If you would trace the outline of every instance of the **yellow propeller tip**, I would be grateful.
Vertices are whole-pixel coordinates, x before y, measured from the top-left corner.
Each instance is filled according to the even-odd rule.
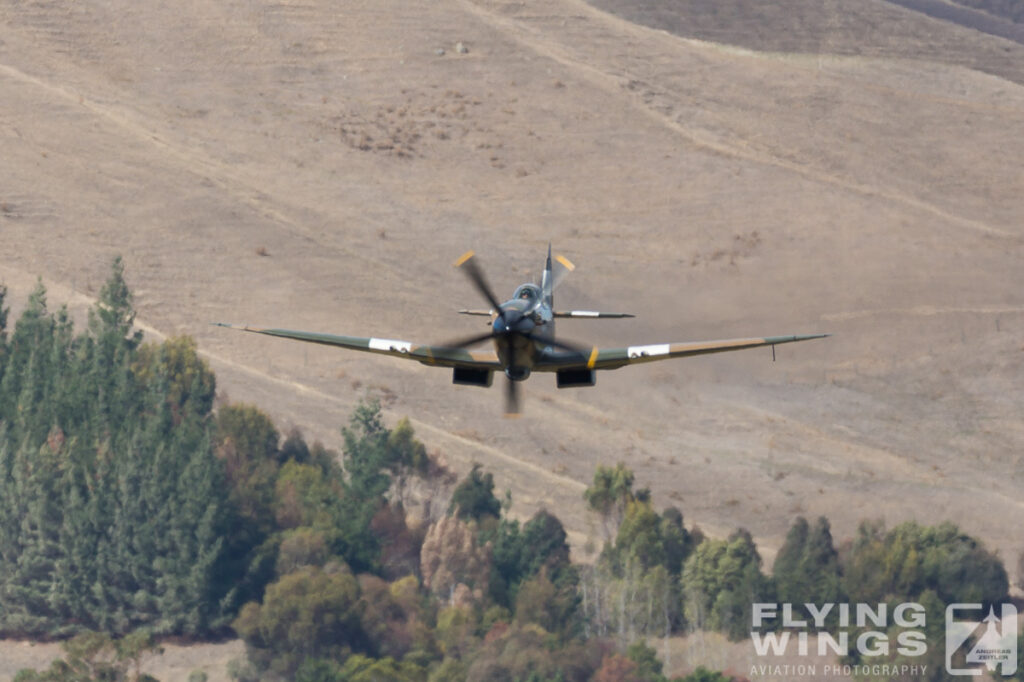
[[[574,270],[576,266],[564,256],[560,254],[556,256],[556,261],[563,265],[567,270],[572,271]]]
[[[460,257],[453,265],[454,267],[458,267],[462,265],[467,261],[474,256],[474,250],[469,250]]]

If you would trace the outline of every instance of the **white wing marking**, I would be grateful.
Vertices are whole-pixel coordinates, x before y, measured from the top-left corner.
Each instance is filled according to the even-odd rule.
[[[627,354],[630,359],[645,356],[667,355],[670,351],[670,344],[656,344],[654,345],[638,346],[628,347]]]

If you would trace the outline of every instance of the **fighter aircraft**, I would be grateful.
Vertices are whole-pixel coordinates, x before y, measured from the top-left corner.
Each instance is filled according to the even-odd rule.
[[[519,383],[535,372],[555,372],[558,388],[595,386],[597,370],[617,369],[623,366],[666,359],[768,346],[776,345],[825,337],[829,334],[796,335],[693,342],[655,344],[603,349],[556,340],[554,319],[559,318],[630,318],[630,314],[580,310],[556,311],[553,307],[553,290],[557,284],[552,265],[550,244],[540,284],[525,283],[516,288],[510,301],[500,302],[489,285],[472,251],[463,254],[453,265],[461,269],[491,306],[489,310],[459,310],[463,314],[491,317],[489,332],[439,345],[420,345],[400,340],[343,336],[331,334],[215,323],[220,326],[267,335],[415,360],[424,364],[453,369],[453,384],[490,387],[496,370],[506,374],[505,411],[508,416],[520,413]],[[569,260],[559,255],[556,260],[562,268],[560,275],[575,268]],[[493,341],[493,350],[469,350],[487,340]]]

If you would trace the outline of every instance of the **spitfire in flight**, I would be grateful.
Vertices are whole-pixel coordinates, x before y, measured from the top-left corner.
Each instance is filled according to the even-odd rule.
[[[454,384],[490,387],[496,370],[506,375],[505,414],[517,414],[521,411],[518,384],[535,372],[554,372],[558,388],[594,386],[598,370],[616,369],[628,365],[666,359],[768,346],[826,337],[827,333],[693,342],[653,344],[614,348],[587,347],[555,339],[555,318],[628,318],[630,314],[578,310],[558,311],[553,308],[553,292],[556,285],[550,246],[540,284],[525,283],[517,287],[510,301],[499,302],[471,250],[456,261],[455,266],[463,271],[491,307],[486,310],[460,310],[462,314],[491,317],[490,331],[440,345],[419,345],[401,340],[353,337],[321,333],[216,323],[221,326],[267,335],[415,360],[427,365],[452,368]],[[562,274],[573,269],[572,263],[559,255],[555,260],[563,269]],[[493,347],[486,350],[470,350],[489,339]]]

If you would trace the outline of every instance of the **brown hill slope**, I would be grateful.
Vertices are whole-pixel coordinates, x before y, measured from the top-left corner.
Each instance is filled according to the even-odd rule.
[[[215,362],[223,392],[268,407],[278,419],[336,444],[336,428],[363,393],[383,396],[394,415],[410,414],[423,438],[458,463],[479,459],[512,491],[520,511],[552,506],[581,539],[591,530],[580,495],[596,464],[625,461],[661,503],[671,501],[716,533],[744,524],[770,546],[778,543],[795,514],[829,514],[841,538],[863,517],[956,521],[1014,558],[1020,547],[1024,298],[1022,293],[1024,102],[1012,47],[976,32],[957,39],[965,57],[943,58],[944,36],[922,46],[876,35],[869,27],[887,24],[892,5],[866,1],[854,16],[835,3],[836,41],[860,50],[775,45],[765,54],[671,35],[625,21],[576,0],[515,3],[461,0],[415,4],[368,0],[347,3],[183,2],[171,6],[85,0],[66,7],[40,3],[0,7],[0,87],[4,92],[0,276],[21,293],[41,271],[55,287],[52,301],[95,291],[114,252],[125,254],[142,321],[164,334],[193,334]],[[502,420],[499,392],[452,386],[446,373],[416,365],[241,335],[207,325],[222,320],[431,342],[478,329],[453,310],[480,302],[449,264],[466,248],[476,248],[500,292],[536,274],[549,239],[581,266],[557,294],[563,305],[636,311],[637,321],[561,324],[565,336],[606,345],[813,331],[836,332],[831,340],[780,348],[778,364],[763,351],[607,372],[594,390],[558,392],[543,375],[528,382],[525,419]],[[904,13],[907,35],[932,32],[935,20]]]

